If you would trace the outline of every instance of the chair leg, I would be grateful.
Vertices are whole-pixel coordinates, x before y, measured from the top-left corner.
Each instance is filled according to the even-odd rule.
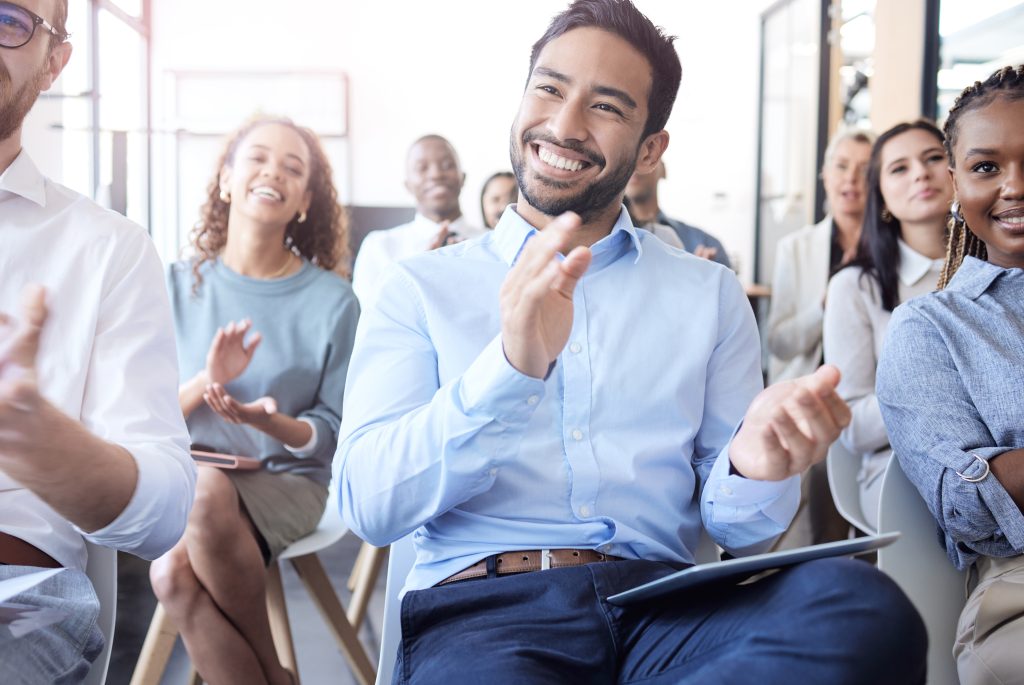
[[[347,588],[350,593],[355,591],[360,581],[364,567],[364,563],[367,556],[374,547],[364,542],[360,547],[359,551],[355,560],[347,582]]]
[[[316,554],[308,554],[290,560],[318,609],[332,631],[356,678],[360,685],[373,685],[376,678],[376,671],[359,640],[355,629],[349,621],[341,604]]]
[[[297,683],[299,679],[298,668],[285,600],[279,564],[275,562],[271,564],[267,571],[267,608],[273,640],[282,666],[293,673]]]
[[[174,647],[178,634],[178,630],[170,619],[162,605],[158,603],[152,619],[138,660],[129,685],[159,685]]]
[[[359,555],[365,554],[357,584],[353,591],[347,615],[349,623],[358,631],[365,617],[368,604],[376,584],[380,572],[386,560],[388,552],[388,547],[378,548],[364,543]]]

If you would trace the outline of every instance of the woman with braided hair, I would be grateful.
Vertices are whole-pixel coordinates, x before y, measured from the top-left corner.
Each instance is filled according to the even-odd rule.
[[[835,366],[843,373],[836,392],[851,406],[851,421],[841,434],[840,441],[850,454],[859,457],[860,470],[857,476],[861,507],[866,523],[876,528],[882,477],[892,452],[875,393],[876,366],[892,312],[899,303],[935,290],[945,253],[945,229],[953,192],[942,132],[926,120],[899,124],[878,136],[868,164],[866,214],[855,259],[833,276],[828,286],[823,325],[824,362]]]
[[[913,300],[895,310],[878,370],[877,395],[894,452],[936,519],[950,559],[960,569],[969,570],[969,594],[959,622],[953,651],[963,685],[1024,683],[1024,544],[1024,402],[1020,401],[1024,380],[1024,65],[1005,68],[962,91],[945,124],[946,144],[955,192],[946,258],[937,292]]]
[[[241,471],[199,466],[195,503],[183,539],[150,568],[154,591],[181,634],[194,665],[206,682],[287,685],[295,679],[279,664],[266,611],[265,567],[288,545],[314,530],[324,511],[342,411],[342,398],[359,309],[350,285],[335,272],[347,239],[344,216],[334,189],[329,162],[315,134],[285,119],[261,119],[246,124],[232,136],[211,180],[201,219],[192,235],[193,258],[170,266],[168,280],[176,331],[180,380],[179,399],[193,443],[213,450],[259,458],[261,469]]]

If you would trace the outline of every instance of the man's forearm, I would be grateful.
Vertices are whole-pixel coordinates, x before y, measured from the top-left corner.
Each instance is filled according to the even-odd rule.
[[[32,444],[8,446],[0,456],[0,467],[11,477],[33,492],[62,516],[85,531],[92,532],[107,526],[118,517],[128,504],[136,488],[138,473],[134,458],[122,447],[106,442],[89,432],[83,425],[67,416],[47,401],[38,403],[35,421],[46,427],[45,438]]]

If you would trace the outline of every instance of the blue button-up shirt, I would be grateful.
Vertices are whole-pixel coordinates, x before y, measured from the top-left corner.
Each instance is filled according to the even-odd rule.
[[[703,523],[718,544],[731,551],[757,551],[786,528],[799,500],[798,479],[764,483],[729,474],[728,444],[751,400],[762,387],[759,340],[751,308],[732,271],[671,247],[632,226],[624,209],[610,234],[592,246],[593,263],[574,291],[573,331],[550,376],[544,381],[518,373],[503,356],[498,289],[535,230],[511,208],[507,209],[495,230],[483,237],[410,258],[391,268],[376,304],[361,317],[347,385],[339,450],[341,507],[347,523],[364,539],[381,546],[416,530],[417,561],[405,589],[426,588],[490,554],[514,549],[589,548],[624,557],[692,563]]]
[[[894,310],[878,366],[876,393],[893,449],[909,479],[914,483],[937,520],[948,555],[958,568],[965,569],[980,555],[1007,557],[1024,554],[1024,516],[997,478],[988,472],[986,461],[1011,450],[1024,448],[1024,402],[1020,401],[1024,380],[1024,269],[1005,269],[968,256],[944,290],[912,299]]]

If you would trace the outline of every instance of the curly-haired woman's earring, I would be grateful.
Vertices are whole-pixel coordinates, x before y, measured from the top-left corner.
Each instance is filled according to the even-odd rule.
[[[961,208],[960,204],[958,200],[954,200],[951,206],[950,211],[951,215],[953,219],[956,223],[960,224],[965,223],[961,213]]]
[[[881,219],[886,222],[891,222],[894,218],[888,209],[883,207],[880,213]]]
[[[305,210],[301,211],[297,219],[298,224],[299,223],[304,223],[307,218],[307,214]]]
[[[221,189],[219,194],[219,198],[222,202],[226,203],[230,203],[231,199],[230,195],[225,189]]]

